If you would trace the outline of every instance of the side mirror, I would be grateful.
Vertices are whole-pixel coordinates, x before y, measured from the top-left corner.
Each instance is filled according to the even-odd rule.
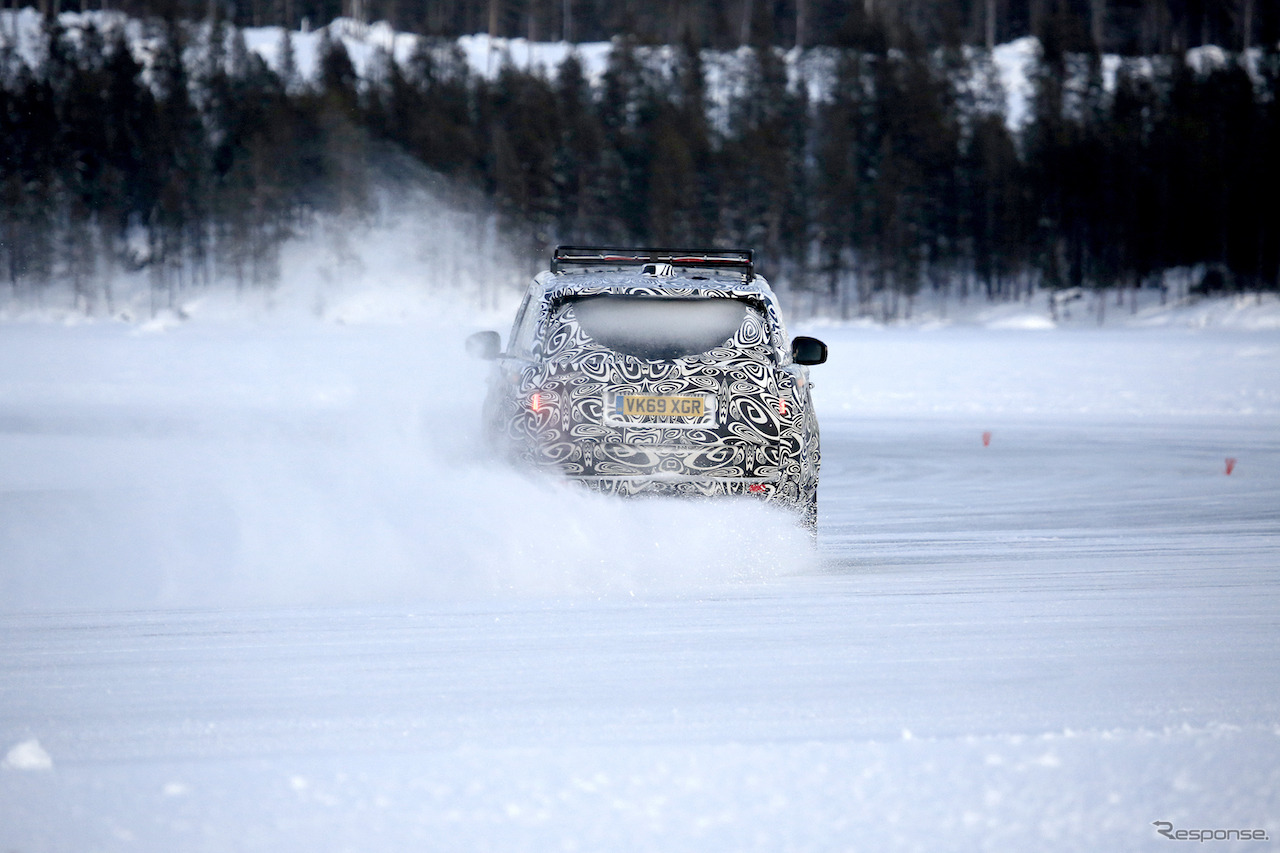
[[[828,348],[826,344],[815,338],[804,336],[797,336],[792,341],[791,349],[794,362],[801,365],[815,365],[824,363],[828,357]]]
[[[466,352],[471,356],[485,360],[493,360],[499,355],[501,348],[501,341],[499,333],[494,331],[482,331],[470,335],[465,342]]]

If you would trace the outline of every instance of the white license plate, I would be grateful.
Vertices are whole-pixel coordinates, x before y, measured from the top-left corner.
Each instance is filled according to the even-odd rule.
[[[698,395],[671,395],[615,394],[609,409],[609,419],[615,422],[645,424],[694,425],[703,423],[709,413],[708,397]]]

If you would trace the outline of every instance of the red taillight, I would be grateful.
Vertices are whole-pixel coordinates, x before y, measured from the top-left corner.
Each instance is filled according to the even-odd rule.
[[[789,410],[789,406],[786,398],[780,397],[778,400],[778,412],[780,416],[787,416]]]
[[[530,405],[532,412],[541,412],[543,403],[541,393],[534,392],[530,398]]]
[[[754,494],[762,494],[767,491],[767,487],[764,484],[756,483],[748,485],[748,492]]]

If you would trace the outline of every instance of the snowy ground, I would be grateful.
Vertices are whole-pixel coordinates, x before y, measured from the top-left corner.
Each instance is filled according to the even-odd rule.
[[[1205,850],[1271,850],[1280,833],[1280,331],[1258,310],[1226,307],[1139,317],[1134,325],[1030,330],[1015,312],[945,327],[808,327],[832,343],[832,362],[813,371],[825,445],[819,549],[758,505],[617,503],[521,477],[486,462],[472,442],[481,366],[454,358],[471,321],[338,324],[299,320],[197,320],[169,327],[8,321],[0,329],[0,851],[579,850],[1167,850],[1159,830],[1264,830],[1269,840],[1204,841]]]

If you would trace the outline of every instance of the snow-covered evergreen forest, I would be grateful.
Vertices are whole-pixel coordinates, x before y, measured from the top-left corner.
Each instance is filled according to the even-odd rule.
[[[145,281],[151,308],[174,305],[187,290],[212,287],[269,290],[281,279],[281,248],[300,236],[377,226],[389,193],[422,186],[434,206],[462,213],[462,254],[516,258],[494,273],[502,282],[469,278],[478,294],[537,268],[555,243],[738,245],[754,248],[769,279],[825,313],[906,315],[920,291],[1010,300],[1038,288],[1168,288],[1259,291],[1280,289],[1279,47],[1273,43],[1240,51],[1173,40],[1153,54],[1108,54],[1086,20],[1063,13],[1041,15],[1036,36],[1001,45],[914,36],[897,18],[865,18],[845,34],[784,45],[742,26],[738,48],[686,27],[679,42],[663,45],[622,33],[608,42],[542,43],[493,37],[418,35],[344,18],[319,28],[245,27],[212,4],[201,19],[117,12],[3,11],[0,26],[0,298],[16,305],[61,298],[94,315],[116,311],[115,281]]]

